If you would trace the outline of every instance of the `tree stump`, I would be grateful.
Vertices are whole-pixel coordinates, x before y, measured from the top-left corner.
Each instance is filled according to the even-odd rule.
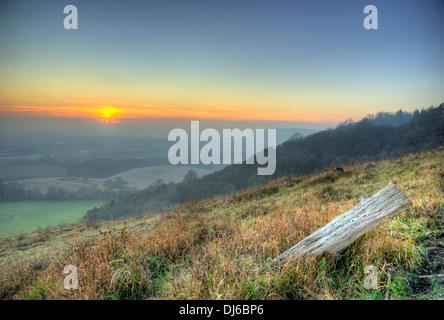
[[[271,266],[275,266],[289,259],[296,261],[300,258],[305,258],[309,256],[316,256],[325,253],[335,254],[346,248],[362,236],[390,219],[396,215],[404,211],[412,205],[410,199],[398,188],[391,182],[386,187],[370,197],[364,198],[354,207],[348,211],[336,217],[329,223],[301,241],[291,248],[276,258],[271,262]]]

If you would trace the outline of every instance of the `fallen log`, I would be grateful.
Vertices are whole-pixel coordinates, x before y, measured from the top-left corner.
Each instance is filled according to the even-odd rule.
[[[271,262],[271,266],[276,266],[290,259],[296,261],[300,258],[305,258],[309,256],[316,256],[325,253],[335,254],[346,248],[362,236],[390,219],[396,215],[404,211],[412,205],[410,199],[398,188],[391,182],[386,187],[370,197],[363,198],[358,204],[348,211],[336,217],[329,223],[301,241],[291,248],[276,258]]]

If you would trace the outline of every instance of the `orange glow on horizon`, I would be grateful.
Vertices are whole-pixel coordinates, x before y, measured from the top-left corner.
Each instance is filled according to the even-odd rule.
[[[221,108],[195,110],[175,108],[136,108],[112,107],[108,106],[104,107],[48,107],[26,106],[21,105],[19,106],[0,106],[0,114],[6,114],[20,116],[49,117],[65,117],[88,118],[94,119],[101,118],[100,122],[108,124],[118,122],[116,119],[163,119],[167,118],[176,119],[190,119],[240,121],[294,121],[323,123],[343,121],[351,116],[344,117],[321,114],[315,114],[307,112],[298,112],[293,109],[290,111],[280,111],[258,110],[251,111],[239,109],[235,110],[224,110]]]

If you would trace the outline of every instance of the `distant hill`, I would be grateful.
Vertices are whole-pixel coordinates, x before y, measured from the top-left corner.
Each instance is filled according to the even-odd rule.
[[[395,113],[379,113],[375,115],[369,115],[358,122],[347,121],[341,124],[337,128],[318,132],[308,136],[290,140],[279,146],[276,151],[277,159],[276,172],[270,176],[257,176],[257,165],[240,164],[228,166],[221,170],[199,178],[192,171],[181,183],[171,184],[159,183],[131,196],[117,199],[106,205],[89,211],[84,219],[89,220],[113,219],[136,215],[145,212],[153,212],[185,202],[208,198],[215,195],[230,194],[242,189],[263,184],[278,177],[310,175],[318,171],[331,166],[341,166],[356,162],[376,161],[386,159],[394,159],[407,154],[431,150],[444,143],[444,103],[437,107],[432,107],[428,109],[417,110],[412,114],[399,111]]]

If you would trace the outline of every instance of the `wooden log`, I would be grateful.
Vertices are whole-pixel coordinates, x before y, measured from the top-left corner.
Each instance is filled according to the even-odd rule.
[[[386,187],[370,197],[363,198],[358,204],[348,211],[336,217],[329,223],[301,241],[291,248],[276,258],[271,262],[271,266],[276,266],[290,259],[297,261],[297,259],[320,255],[324,253],[335,254],[346,248],[362,236],[390,219],[396,215],[404,211],[412,205],[410,199],[398,188],[391,182]]]

